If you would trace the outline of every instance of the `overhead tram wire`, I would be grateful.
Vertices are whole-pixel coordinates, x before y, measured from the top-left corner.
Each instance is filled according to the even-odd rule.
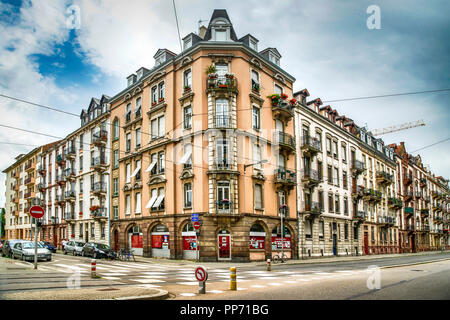
[[[445,139],[432,144],[426,146],[419,149],[415,150],[409,153],[415,153],[422,150],[433,146],[447,141],[450,140],[450,138],[447,138]]]

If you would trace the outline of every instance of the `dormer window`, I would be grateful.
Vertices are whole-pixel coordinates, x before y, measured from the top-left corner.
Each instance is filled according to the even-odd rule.
[[[212,39],[210,40],[219,41],[229,41],[230,39],[230,32],[231,26],[230,22],[225,19],[217,19],[212,22],[211,32],[212,30]]]
[[[192,45],[192,39],[193,38],[189,37],[188,38],[184,40],[184,50],[185,50],[191,47]]]
[[[278,65],[280,65],[280,59],[275,55],[271,52],[269,52],[269,60],[274,63]]]
[[[165,62],[165,55],[161,55],[155,58],[155,66],[157,66]]]
[[[251,38],[250,39],[249,44],[251,49],[256,50],[254,51],[258,51],[258,46],[257,41]]]

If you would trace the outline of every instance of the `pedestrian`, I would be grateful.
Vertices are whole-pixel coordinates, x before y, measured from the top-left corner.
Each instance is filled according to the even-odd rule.
[[[62,250],[64,251],[65,246],[67,242],[66,239],[63,239],[62,242]]]

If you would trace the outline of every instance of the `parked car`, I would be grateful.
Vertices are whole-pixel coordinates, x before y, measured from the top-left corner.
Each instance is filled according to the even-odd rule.
[[[13,259],[19,258],[24,261],[29,260],[34,260],[35,248],[35,243],[31,241],[21,241],[16,243],[12,249],[12,255]],[[36,245],[38,246],[37,250],[38,260],[44,260],[51,261],[52,257],[50,251],[39,243]]]
[[[12,257],[12,249],[17,242],[20,242],[25,240],[16,239],[12,239],[10,240],[4,240],[4,243],[2,247],[1,254],[4,257]]]
[[[88,256],[92,257],[96,259],[101,258],[113,259],[116,258],[116,253],[107,245],[99,243],[87,242],[84,246],[81,252],[82,256]]]
[[[82,255],[82,250],[85,244],[86,243],[74,241],[68,241],[65,246],[64,250],[64,254],[71,253],[75,256],[78,255]]]
[[[40,241],[39,243],[44,247],[46,248],[53,253],[56,253],[57,249],[52,243],[45,241]]]

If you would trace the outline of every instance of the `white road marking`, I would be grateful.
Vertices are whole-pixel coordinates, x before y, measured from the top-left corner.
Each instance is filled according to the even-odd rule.
[[[125,276],[128,274],[124,273],[110,272],[107,273],[105,272],[100,273],[103,275],[112,276]]]
[[[103,279],[112,280],[119,280],[120,278],[119,277],[107,276],[102,276]]]
[[[161,286],[149,284],[142,284],[144,285],[139,285],[136,287],[147,288],[152,288],[159,287]]]
[[[277,286],[283,285],[280,283],[268,283],[268,285]]]
[[[225,291],[216,290],[212,290],[210,291],[205,291],[208,293],[217,293],[215,294],[219,293],[223,293]]]
[[[287,280],[285,281],[284,282],[284,283],[288,283],[293,284],[291,283],[296,283],[296,281],[291,280]]]
[[[262,280],[271,280],[278,279],[278,277],[270,276],[265,276],[257,279]]]
[[[177,282],[177,284],[186,285],[198,285],[198,282]]]
[[[267,286],[263,285],[253,285],[250,287],[259,288],[264,288]]]
[[[181,293],[180,296],[184,296],[189,297],[196,296],[196,294],[194,293]]]
[[[147,279],[151,279],[155,278],[158,279],[163,278],[167,278],[167,276],[161,275],[139,275],[136,277]]]
[[[133,281],[136,281],[142,283],[158,283],[165,282],[165,281],[157,279],[142,279],[144,280],[138,279],[133,279]]]
[[[238,287],[237,290],[238,291],[248,290],[247,289],[247,288]]]
[[[166,275],[166,273],[164,272],[142,272],[142,274],[151,275]]]

